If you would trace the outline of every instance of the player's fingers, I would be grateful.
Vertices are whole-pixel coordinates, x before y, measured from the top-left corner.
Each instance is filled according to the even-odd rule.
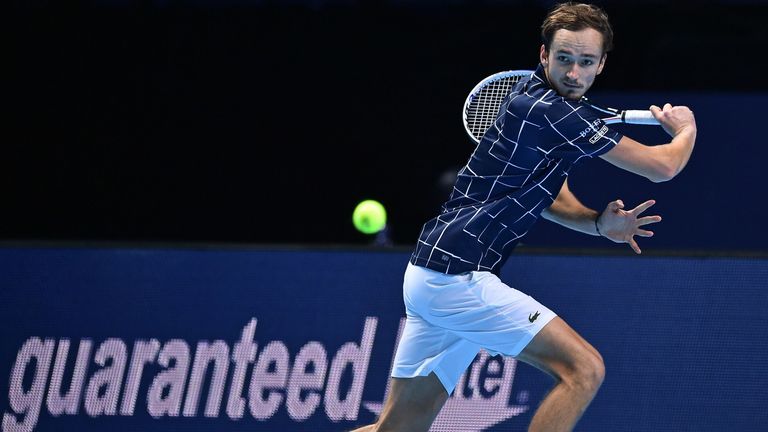
[[[641,254],[641,250],[638,245],[634,239],[635,238],[631,238],[629,242],[630,247],[632,248],[635,253],[640,254]]]
[[[655,105],[651,105],[649,108],[649,109],[652,113],[657,114],[661,111],[661,108]]]
[[[654,216],[648,216],[640,218],[637,219],[637,227],[649,224],[656,223],[660,222],[662,219],[660,216],[656,215]]]
[[[651,237],[655,234],[651,231],[638,229],[635,234],[642,237]]]
[[[613,201],[609,204],[609,208],[614,212],[624,208],[624,204],[622,200],[620,199],[616,199],[618,200]]]
[[[670,110],[672,107],[673,106],[669,103],[666,103],[663,108],[664,111]]]
[[[631,213],[635,214],[635,215],[643,213],[645,211],[656,203],[656,201],[654,200],[649,200],[642,203],[633,209],[632,208]]]

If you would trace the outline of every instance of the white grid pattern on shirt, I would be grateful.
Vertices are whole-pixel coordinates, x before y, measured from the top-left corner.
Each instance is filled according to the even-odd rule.
[[[574,161],[551,156],[552,152],[563,153],[563,146],[573,147],[575,160],[601,152],[616,141],[611,140],[593,148],[584,148],[584,135],[567,136],[575,130],[572,124],[564,132],[557,125],[571,115],[577,115],[586,125],[580,131],[590,128],[596,133],[595,122],[585,118],[578,112],[583,106],[577,103],[565,103],[571,109],[555,121],[547,116],[549,106],[559,98],[551,89],[541,92],[544,81],[534,74],[530,82],[520,87],[504,101],[501,112],[490,127],[468,162],[460,172],[451,197],[442,214],[433,220],[434,225],[425,224],[414,255],[431,263],[448,262],[446,272],[450,272],[453,260],[472,265],[474,270],[490,270],[501,262],[509,252],[508,247],[526,234],[544,208],[549,206],[559,191],[562,180],[552,177],[553,172],[564,176]],[[543,134],[545,129],[550,129],[564,141],[546,149],[534,142],[520,142],[533,139],[525,130],[530,127],[536,128],[535,136]],[[465,250],[455,244],[464,245],[469,237],[478,245],[475,249]],[[512,111],[508,107],[514,102],[517,108],[527,107],[526,115],[520,115],[520,109]],[[530,152],[536,150],[539,160],[531,160]],[[522,148],[526,148],[528,156],[517,157]],[[463,236],[465,240],[456,242],[454,236]],[[547,124],[540,123],[542,113]],[[423,248],[430,248],[425,255]],[[510,140],[509,135],[517,137]],[[536,112],[535,119],[530,117]]]

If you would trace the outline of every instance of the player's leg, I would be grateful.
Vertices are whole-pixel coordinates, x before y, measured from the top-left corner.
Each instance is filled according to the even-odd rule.
[[[375,432],[376,430],[376,424],[372,424],[370,425],[364,426],[360,428],[350,431],[351,432]]]
[[[600,354],[552,311],[531,297],[506,285],[496,276],[487,272],[473,272],[471,282],[467,283],[464,290],[456,290],[443,295],[440,311],[442,315],[441,323],[454,334],[469,342],[484,347],[489,351],[509,355],[528,363],[550,374],[557,380],[557,384],[544,400],[532,421],[531,431],[552,431],[571,430],[593,398],[602,382],[604,374],[604,367]]]
[[[468,275],[448,275],[420,268],[409,264],[404,277],[404,300],[407,318],[395,355],[387,398],[377,423],[358,429],[353,432],[376,431],[428,431],[432,423],[462,374],[478,353],[479,347],[439,325],[438,319],[433,316],[433,308],[441,306],[440,298],[458,287],[462,286],[472,278]],[[446,300],[449,304],[453,301],[450,296]]]
[[[392,431],[403,432],[427,432],[449,395],[439,380],[433,373],[427,376],[410,378],[391,378],[391,389],[377,423],[358,429],[352,432],[388,432]]]
[[[534,416],[529,427],[529,431],[571,431],[594,397],[603,381],[605,372],[602,358],[598,352],[566,323],[561,318],[553,318],[534,338],[516,358],[534,366],[554,377],[558,382],[541,403]]]

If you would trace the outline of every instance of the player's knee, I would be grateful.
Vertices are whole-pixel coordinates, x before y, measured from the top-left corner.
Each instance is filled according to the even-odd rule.
[[[582,356],[575,362],[570,379],[572,385],[576,386],[590,393],[595,393],[599,389],[603,382],[605,377],[605,368],[604,361],[598,352],[589,352]]]

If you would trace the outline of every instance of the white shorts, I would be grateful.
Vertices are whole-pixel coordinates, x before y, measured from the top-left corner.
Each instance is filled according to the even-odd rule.
[[[434,372],[449,394],[481,348],[485,349],[492,354],[517,355],[528,345],[533,338],[556,314],[529,296],[504,284],[497,276],[489,272],[474,271],[457,275],[449,275],[409,264],[405,272],[403,291],[407,319],[396,353],[392,373],[392,377],[405,378],[428,375]]]

